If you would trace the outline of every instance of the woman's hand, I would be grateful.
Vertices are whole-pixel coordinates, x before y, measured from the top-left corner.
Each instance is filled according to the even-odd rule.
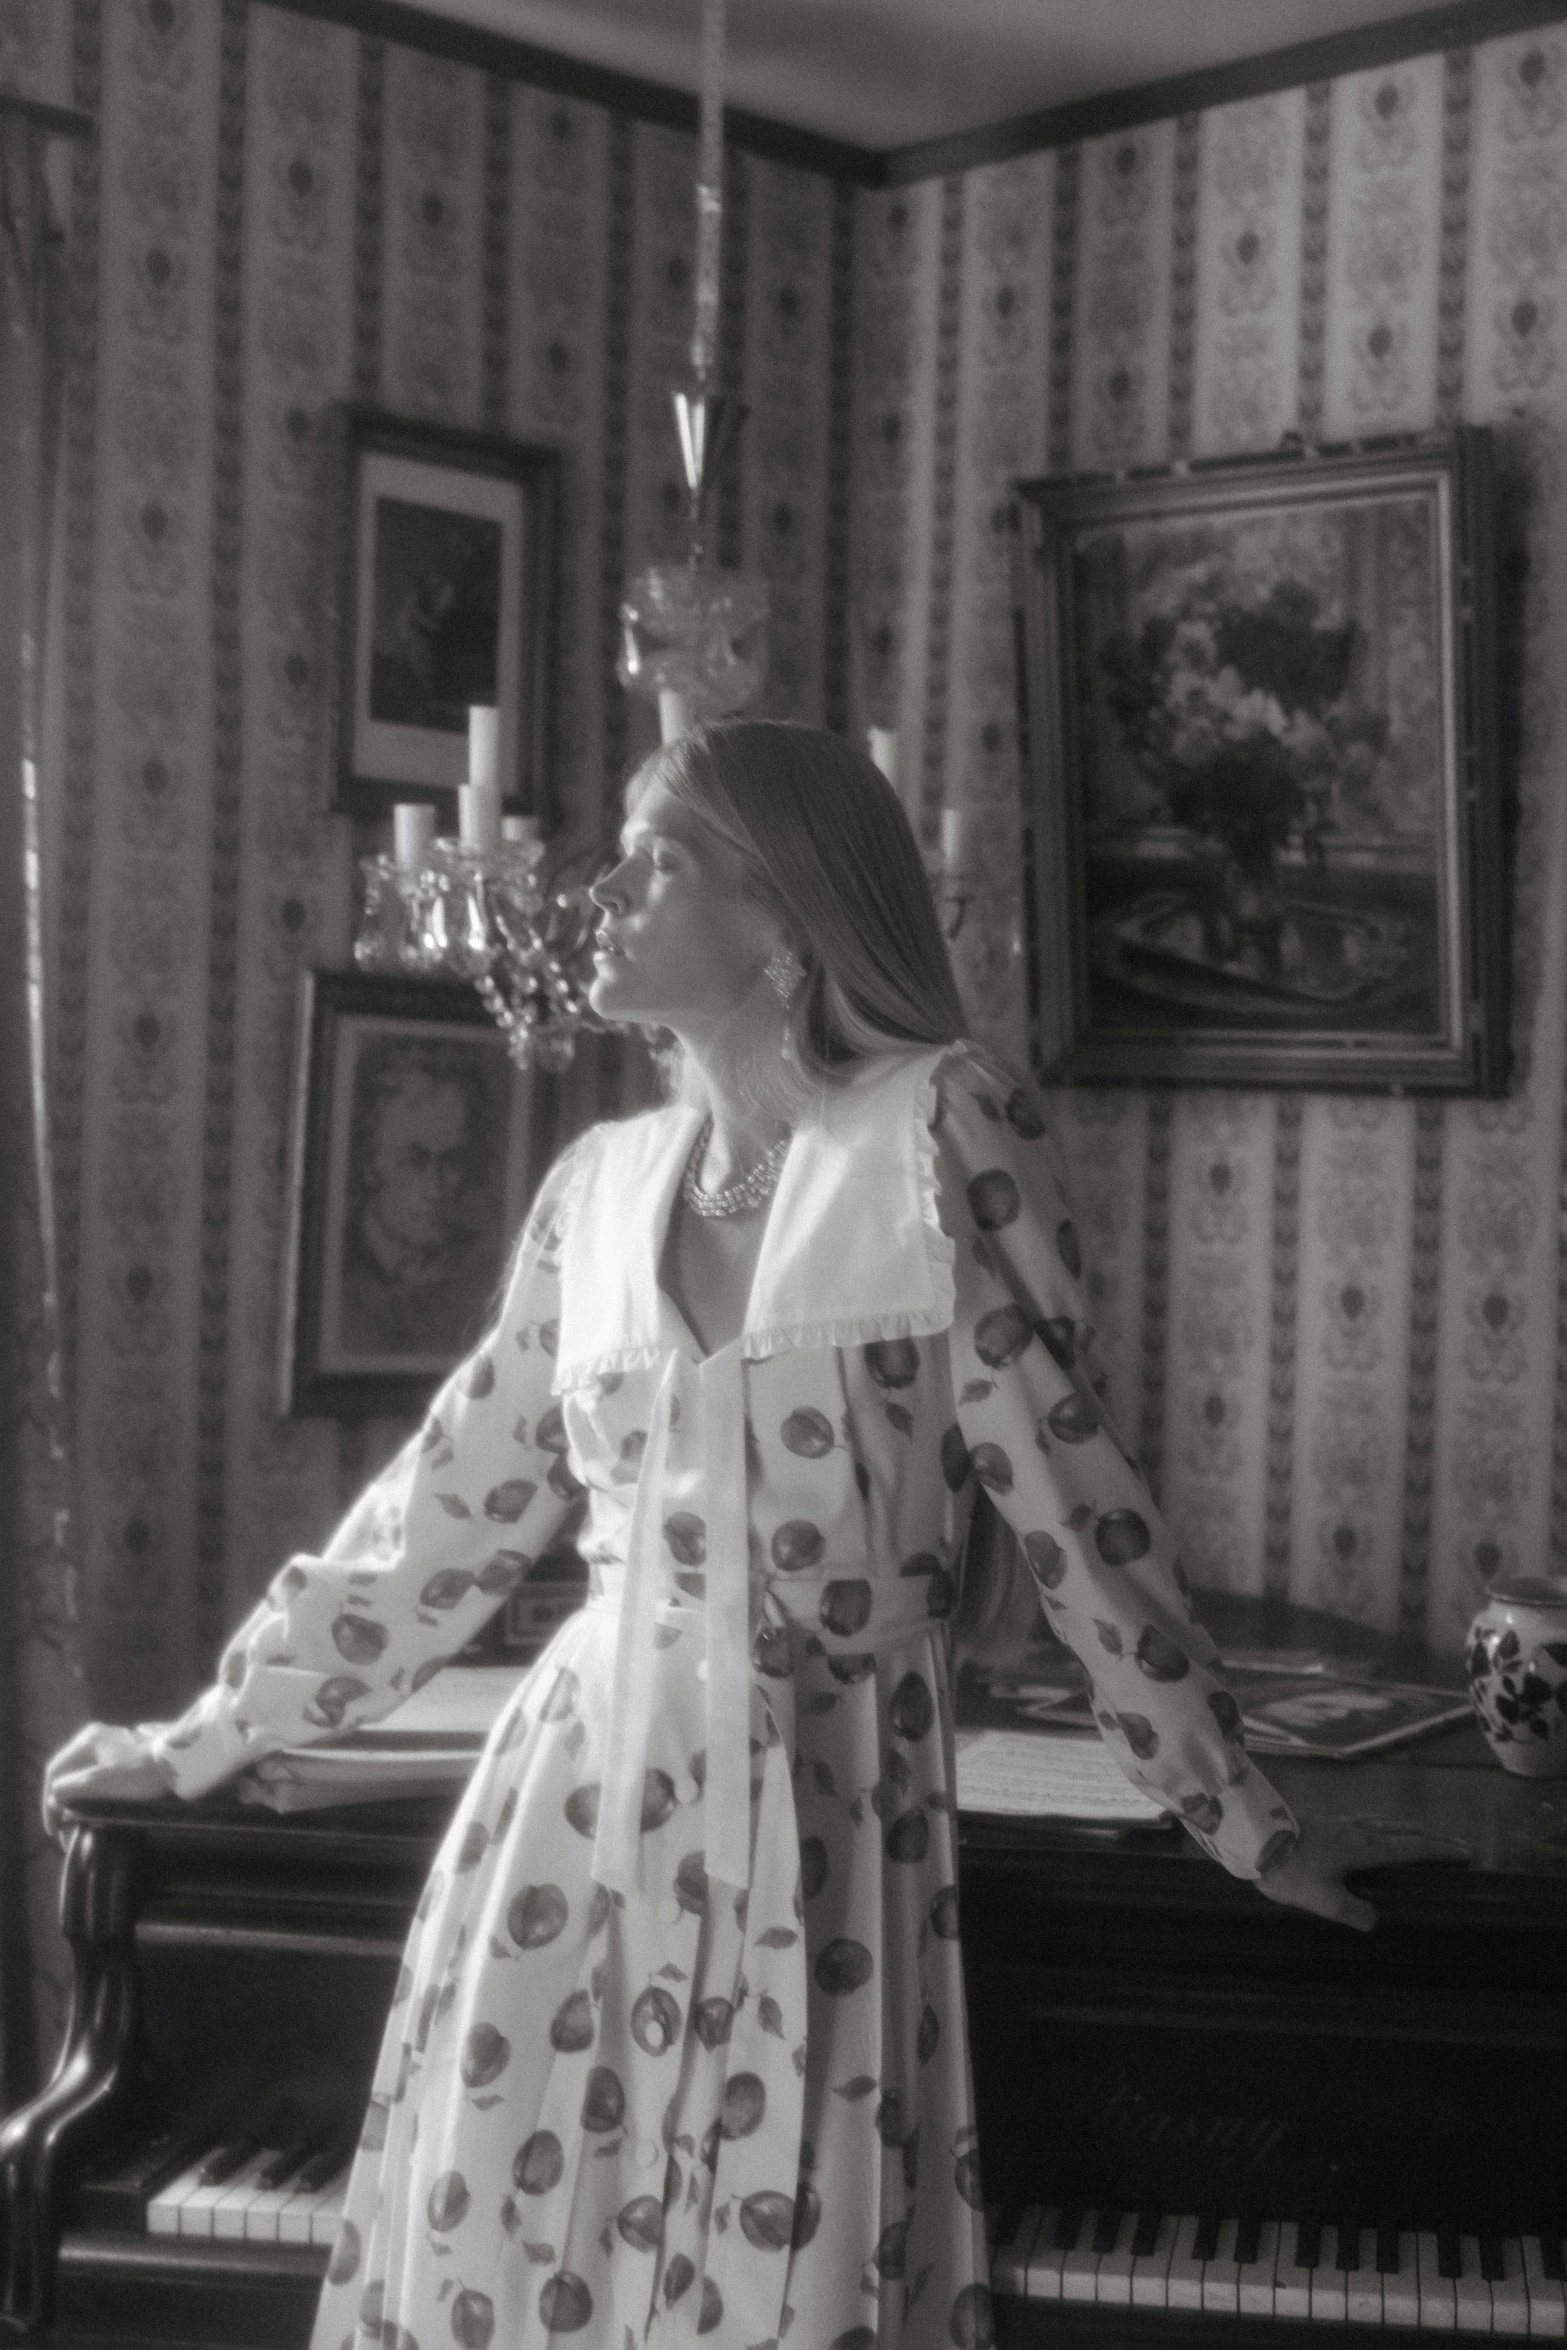
[[[77,1732],[46,1766],[42,1799],[43,1822],[50,1837],[63,1842],[63,1809],[84,1798],[150,1802],[168,1790],[170,1781],[153,1754],[154,1727],[131,1728],[92,1722]]]
[[[1377,1923],[1374,1905],[1350,1892],[1343,1879],[1351,1872],[1428,1859],[1459,1860],[1470,1856],[1460,1839],[1440,1837],[1411,1824],[1352,1818],[1308,1820],[1290,1856],[1258,1881],[1257,1889],[1270,1899],[1367,1932]]]

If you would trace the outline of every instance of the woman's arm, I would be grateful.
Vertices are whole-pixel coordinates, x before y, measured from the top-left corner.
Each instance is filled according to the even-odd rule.
[[[317,1740],[387,1714],[453,1657],[524,1578],[581,1491],[568,1466],[561,1416],[550,1395],[559,1304],[560,1241],[580,1143],[548,1176],[518,1248],[500,1315],[492,1333],[443,1386],[419,1431],[358,1499],[322,1553],[291,1558],[225,1647],[217,1678],[176,1722],[128,1730],[89,1724],[53,1760],[45,1780],[44,1817],[53,1832],[61,1806],[84,1794],[137,1795],[167,1785],[192,1798],[278,1748]]]
[[[1176,1810],[1198,1842],[1235,1875],[1256,1880],[1285,1867],[1300,1838],[1292,1812],[1245,1754],[1238,1707],[1224,1684],[1217,1649],[1191,1613],[1181,1563],[1146,1486],[1107,1419],[1095,1372],[1077,1238],[1045,1126],[1031,1094],[971,1049],[958,1049],[939,1071],[937,1149],[944,1223],[957,1242],[951,1360],[958,1426],[975,1476],[1016,1534],[1053,1629],[1074,1649],[1092,1677],[1094,1717],[1126,1775]]]

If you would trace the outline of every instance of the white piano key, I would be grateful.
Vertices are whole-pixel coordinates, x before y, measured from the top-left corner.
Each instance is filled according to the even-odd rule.
[[[1067,2302],[1092,2302],[1095,2298],[1096,2275],[1098,2258],[1093,2248],[1093,2239],[1100,2215],[1096,2208],[1085,2211],[1075,2246],[1064,2254],[1061,2273],[1061,2299]]]
[[[1526,2289],[1529,2301],[1529,2330],[1532,2336],[1562,2337],[1567,2331],[1567,2289],[1562,2282],[1546,2277],[1541,2244],[1538,2237],[1530,2236],[1521,2240]]]
[[[1492,2281],[1492,2330],[1499,2334],[1524,2335],[1529,2332],[1529,2297],[1524,2272],[1522,2246],[1518,2239],[1504,2239],[1501,2245],[1504,2273],[1502,2279]]]
[[[148,2206],[148,2229],[150,2234],[171,2235],[179,2234],[178,2213],[184,2202],[199,2186],[201,2169],[206,2157],[205,2153],[151,2199]]]
[[[1060,2300],[1063,2254],[1055,2245],[1054,2238],[1062,2214],[1060,2207],[1046,2207],[1041,2216],[1027,2263],[1026,2294],[1029,2299]]]
[[[1453,2282],[1439,2274],[1437,2237],[1433,2232],[1422,2231],[1417,2234],[1417,2275],[1419,2298],[1419,2324],[1422,2330],[1456,2330],[1456,2307]]]
[[[278,2241],[282,2243],[307,2244],[312,2241],[311,2226],[314,2213],[328,2197],[338,2182],[334,2179],[317,2188],[297,2190],[283,2206],[278,2219]]]
[[[1164,2308],[1168,2306],[1168,2276],[1180,2225],[1180,2215],[1166,2213],[1161,2216],[1153,2249],[1149,2254],[1137,2256],[1132,2263],[1131,2293],[1133,2306]]]
[[[1310,2312],[1313,2322],[1344,2322],[1347,2317],[1347,2279],[1344,2271],[1337,2265],[1339,2231],[1336,2225],[1329,2224],[1322,2227],[1318,2264],[1311,2273]]]
[[[1239,2268],[1235,2256],[1239,2220],[1232,2216],[1221,2220],[1214,2257],[1204,2264],[1201,2289],[1204,2312],[1237,2313],[1239,2306]]]
[[[1347,2318],[1349,2323],[1379,2325],[1384,2322],[1383,2281],[1376,2264],[1377,2239],[1375,2229],[1362,2229],[1359,2233],[1354,2265],[1347,2273],[1346,2286]]]
[[[1307,2319],[1311,2314],[1311,2270],[1301,2266],[1298,2259],[1300,2230],[1298,2221],[1286,2220],[1282,2225],[1274,2282],[1274,2314],[1281,2318]]]
[[[1399,2270],[1382,2275],[1384,2325],[1419,2327],[1420,2320],[1418,2238],[1412,2231],[1402,2231],[1398,2237]]]
[[[1240,2265],[1238,2276],[1238,2306],[1240,2314],[1273,2316],[1275,2306],[1275,2280],[1283,2223],[1270,2218],[1260,2224],[1256,2260]]]
[[[344,2208],[349,2171],[346,2166],[333,2181],[328,2182],[310,2216],[310,2244],[331,2249],[335,2244]]]
[[[246,2208],[244,2233],[246,2241],[263,2242],[278,2242],[281,2213],[297,2191],[297,2173],[305,2157],[301,2157],[287,2176],[275,2186],[260,2188]]]
[[[1491,2283],[1482,2275],[1478,2238],[1464,2234],[1460,2238],[1461,2274],[1453,2281],[1455,2302],[1455,2322],[1458,2331],[1489,2333],[1493,2328]]]
[[[1041,2206],[1027,2206],[1021,2212],[1014,2228],[1006,2239],[995,2244],[991,2253],[991,2281],[994,2292],[1026,2296],[1028,2262],[1043,2214]]]
[[[245,2213],[256,2194],[260,2192],[260,2173],[280,2150],[272,2148],[260,2150],[225,2182],[212,2210],[212,2233],[215,2238],[227,2240],[242,2240],[245,2233]]]
[[[1195,2258],[1194,2248],[1199,2222],[1197,2214],[1180,2216],[1166,2279],[1166,2307],[1172,2309],[1201,2310],[1202,2263]]]
[[[1122,2213],[1113,2249],[1099,2257],[1096,2279],[1096,2301],[1102,2305],[1125,2307],[1131,2305],[1133,2256],[1131,2248],[1139,2217],[1135,2212]]]

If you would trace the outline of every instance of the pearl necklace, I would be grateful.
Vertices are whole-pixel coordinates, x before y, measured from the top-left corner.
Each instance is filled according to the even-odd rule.
[[[707,1192],[697,1183],[697,1173],[713,1127],[709,1118],[699,1133],[688,1160],[682,1184],[682,1196],[689,1207],[702,1218],[730,1217],[758,1207],[776,1187],[789,1147],[791,1137],[786,1133],[745,1177],[722,1189]]]

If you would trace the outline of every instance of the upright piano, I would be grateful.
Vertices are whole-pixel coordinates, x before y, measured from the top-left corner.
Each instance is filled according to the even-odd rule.
[[[963,1818],[960,1885],[984,2184],[960,2164],[970,2200],[988,2197],[997,2344],[1282,2346],[1320,2325],[1366,2340],[1396,2332],[1567,2334],[1567,1784],[1505,1775],[1467,1724],[1390,1758],[1344,1765],[1269,1758],[1267,1769],[1300,1816],[1365,1818],[1451,1838],[1453,1855],[1356,1881],[1381,1913],[1369,1936],[1280,1909],[1204,1860],[1170,1824],[1107,1833],[1033,1821]],[[303,2350],[406,1932],[447,1813],[442,1804],[404,1803],[277,1817],[217,1796],[195,1805],[82,1806],[62,1887],[76,1980],[67,2040],[51,2085],[0,2128],[0,2338],[75,2350],[204,2343],[230,2350]]]

